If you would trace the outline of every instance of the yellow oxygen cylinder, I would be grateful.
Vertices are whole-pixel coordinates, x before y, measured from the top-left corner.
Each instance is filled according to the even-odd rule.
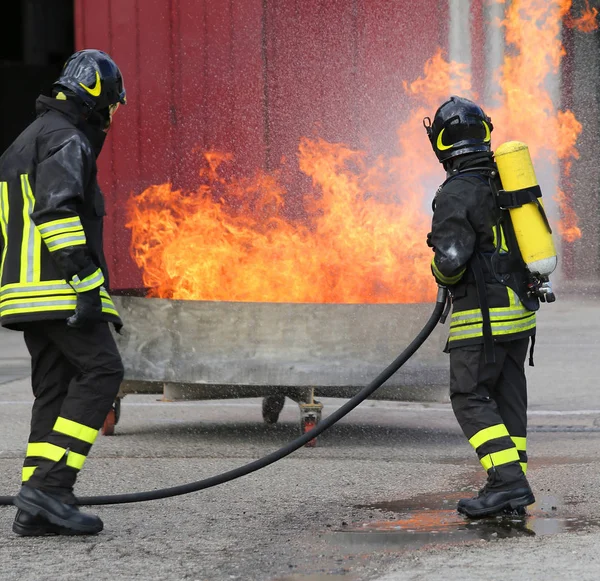
[[[546,277],[554,271],[557,265],[557,256],[551,232],[546,219],[536,201],[532,200],[517,207],[508,207],[511,220],[521,255],[527,267],[532,274]],[[495,159],[504,192],[517,194],[522,190],[535,189],[539,188],[528,147],[525,143],[517,141],[512,141],[501,144],[495,151]],[[543,210],[541,197],[536,199]]]

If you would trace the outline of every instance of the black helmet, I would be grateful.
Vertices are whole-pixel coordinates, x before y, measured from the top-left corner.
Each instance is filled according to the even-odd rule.
[[[93,49],[87,49],[75,53],[66,61],[60,77],[54,84],[55,90],[67,89],[80,98],[91,113],[102,110],[119,103],[126,104],[126,94],[121,73],[116,64],[109,55],[102,51]]]
[[[491,120],[485,113],[482,108],[470,100],[455,96],[453,96],[438,108],[432,124],[430,118],[426,117],[423,122],[433,149],[439,161],[443,163],[452,158],[464,154],[476,152],[491,152],[491,134],[493,127]]]

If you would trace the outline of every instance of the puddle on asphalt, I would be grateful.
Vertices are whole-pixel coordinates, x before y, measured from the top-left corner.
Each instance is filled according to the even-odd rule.
[[[505,515],[470,521],[458,514],[455,509],[458,500],[473,494],[463,491],[430,495],[421,495],[411,499],[357,506],[362,509],[375,509],[396,514],[387,519],[349,526],[334,531],[330,540],[346,547],[366,549],[412,549],[442,544],[451,545],[474,540],[492,541],[497,539],[528,536],[542,536],[584,530],[590,527],[600,526],[600,521],[563,514],[566,505],[574,502],[565,502],[555,497],[540,495],[537,502],[528,508],[528,515]]]

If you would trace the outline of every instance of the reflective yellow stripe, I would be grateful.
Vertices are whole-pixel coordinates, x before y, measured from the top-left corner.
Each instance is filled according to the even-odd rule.
[[[105,290],[101,290],[100,292],[102,303],[102,309],[103,313],[108,313],[114,315],[118,317],[120,316],[114,304],[114,303],[109,295]]]
[[[509,251],[506,242],[504,232],[502,226],[493,226],[493,241],[494,247],[497,247],[498,237],[498,229],[500,233],[500,251],[505,253]]]
[[[510,317],[509,316],[521,313],[524,315],[529,315],[533,312],[523,306],[517,294],[509,287],[505,287],[506,289],[509,306],[505,307],[494,307],[490,308],[490,318],[500,318],[504,316]],[[461,321],[470,321],[475,322],[480,321],[482,316],[479,308],[465,310],[456,312],[451,315],[451,326]]]
[[[66,234],[76,232],[84,232],[83,227],[79,218],[66,218],[62,220],[56,220],[53,222],[47,222],[41,226],[37,227],[44,240],[51,238],[60,234]]]
[[[51,253],[61,249],[67,247],[85,245],[87,241],[84,232],[79,233],[69,233],[58,235],[46,240],[46,244]]]
[[[46,238],[53,235],[70,229],[79,230],[84,230],[79,216],[74,217],[66,218],[50,221],[38,226],[38,229],[42,237]]]
[[[81,470],[86,460],[86,456],[74,452],[69,449],[66,462],[67,466],[71,467],[77,470]]]
[[[35,313],[60,310],[73,310],[76,305],[76,300],[71,298],[59,299],[61,298],[53,299],[45,298],[39,299],[31,298],[28,302],[8,301],[0,304],[0,316],[6,316],[16,314]]]
[[[51,297],[57,295],[69,295],[76,296],[75,291],[70,286],[65,283],[64,287],[56,288],[47,288],[45,293],[43,289],[25,290],[21,292],[13,292],[4,294],[0,293],[0,302],[5,302],[16,299],[42,297]]]
[[[504,450],[486,455],[480,461],[485,470],[488,470],[494,466],[500,466],[512,462],[519,462],[520,458],[517,449],[513,447]]]
[[[48,284],[16,284],[5,285],[0,292],[0,316],[44,312],[74,310],[76,305],[76,292],[65,281],[49,281]],[[112,300],[106,291],[101,287],[100,293],[102,305],[102,312],[119,318],[119,314]],[[19,287],[24,287],[21,291]]]
[[[519,451],[526,451],[526,437],[521,437],[511,436],[511,439],[515,445],[516,449]]]
[[[100,286],[104,283],[104,277],[102,272],[99,267],[95,272],[81,280],[76,274],[71,281],[71,285],[78,293],[85,292],[91,290]]]
[[[520,465],[523,472],[526,476],[527,470],[527,463],[523,462],[521,462]]]
[[[438,136],[436,145],[439,150],[442,151],[449,149],[453,146],[453,144],[447,145],[446,146],[443,142],[442,136],[445,130],[443,127]]]
[[[524,309],[525,309],[515,291],[509,287],[506,287],[508,295],[509,303],[510,307],[518,306]]]
[[[108,304],[107,302],[103,301],[102,302],[102,312],[114,315],[118,317],[120,316],[118,312],[112,303]]]
[[[440,280],[442,283],[450,285],[455,284],[461,279],[466,270],[466,267],[461,270],[458,274],[452,277],[447,277],[440,272],[435,262],[435,256],[431,262],[431,267],[434,273],[436,278]]]
[[[43,239],[45,240],[53,238],[55,236],[67,234],[80,233],[84,233],[82,226],[71,225],[71,226],[57,227],[51,230],[47,230],[41,234]]]
[[[67,453],[66,449],[47,442],[41,442],[37,443],[28,443],[26,457],[35,457],[47,459],[57,462]]]
[[[20,282],[36,282],[40,280],[41,270],[41,235],[31,219],[30,215],[33,211],[35,202],[27,174],[21,175],[21,185],[23,201],[23,234],[21,246],[21,259]]]
[[[518,320],[532,315],[533,312],[519,306],[515,305],[511,307],[490,308],[490,319],[513,320]],[[473,312],[458,312],[452,315],[451,320],[451,327],[455,327],[469,323],[473,324],[482,321],[482,317],[480,309]]]
[[[509,436],[508,431],[504,424],[498,424],[484,429],[477,432],[474,436],[469,439],[469,443],[476,449],[483,444],[491,440],[496,439],[502,437]]]
[[[4,264],[8,247],[8,240],[7,231],[9,220],[8,184],[5,182],[0,182],[0,225],[3,242],[3,246],[2,255],[0,263],[0,278],[4,269]]]
[[[535,313],[531,313],[526,317],[509,321],[492,322],[492,335],[499,336],[518,333],[536,328],[536,318]],[[466,325],[450,331],[449,336],[449,341],[452,341],[483,336],[482,324]]]
[[[35,466],[27,466],[22,468],[22,481],[23,483],[28,481],[31,477],[35,471],[37,467]]]
[[[62,417],[58,417],[52,430],[85,442],[89,444],[93,444],[98,434],[98,430],[89,427],[74,421]]]
[[[46,442],[40,442],[38,443],[29,443],[27,449],[26,457],[34,457],[47,459],[58,463],[66,454],[66,465],[75,469],[80,470],[86,460],[86,456]]]
[[[18,305],[37,306],[41,304],[51,303],[70,304],[76,304],[76,296],[74,293],[72,297],[55,297],[51,296],[43,297],[30,297],[23,300],[18,296],[12,296],[4,299],[0,305],[0,308],[10,308]]]
[[[18,290],[23,289],[35,289],[39,286],[58,285],[63,286],[67,284],[65,280],[61,279],[62,280],[47,280],[42,282],[32,283],[21,282],[15,283],[9,283],[2,286],[2,293],[8,290],[14,289]]]

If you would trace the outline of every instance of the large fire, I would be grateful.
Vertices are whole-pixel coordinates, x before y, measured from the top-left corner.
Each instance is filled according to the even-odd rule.
[[[311,179],[312,189],[304,195],[302,220],[289,218],[285,211],[287,193],[277,173],[258,171],[253,176],[225,178],[221,169],[231,160],[228,154],[205,151],[200,175],[202,185],[194,192],[177,191],[169,184],[152,186],[130,200],[128,226],[132,232],[132,252],[152,297],[230,301],[344,303],[383,303],[431,301],[436,293],[430,269],[431,252],[424,242],[431,220],[426,201],[432,199],[432,184],[444,177],[425,136],[422,123],[451,92],[478,100],[464,65],[446,61],[441,49],[426,62],[423,77],[404,85],[407,92],[420,103],[398,129],[398,157],[372,159],[367,152],[315,138],[301,138],[298,150],[299,169]],[[498,76],[500,91],[495,101],[499,106],[487,109],[494,122],[494,143],[518,138],[527,142],[535,160],[561,161],[563,171],[568,172],[571,160],[577,157],[576,141],[582,127],[570,111],[558,111],[545,87],[549,73],[555,72],[565,52],[559,39],[561,26],[571,7],[571,0],[512,0],[503,22],[495,24],[504,28],[508,50]],[[568,241],[578,237],[577,217],[563,191],[553,193],[562,214],[557,229]],[[579,18],[569,20],[569,25],[591,30],[596,14],[589,10]]]

